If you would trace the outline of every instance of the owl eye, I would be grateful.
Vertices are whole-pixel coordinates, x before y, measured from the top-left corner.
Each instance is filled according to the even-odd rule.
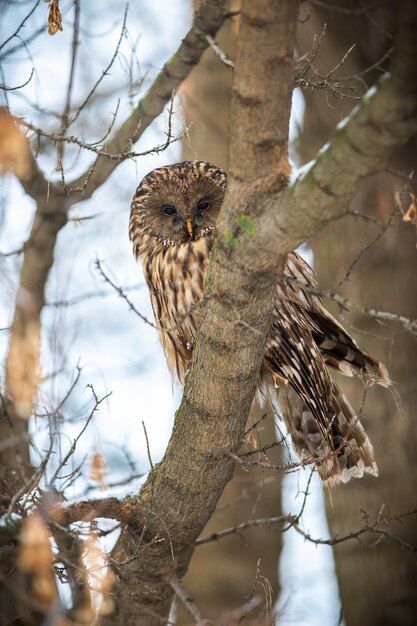
[[[203,202],[199,202],[198,206],[197,204],[197,209],[199,210],[203,210],[208,208],[209,206],[209,202],[205,201],[201,201]]]
[[[165,206],[163,210],[166,215],[172,215],[176,213],[177,211],[175,207],[170,205],[171,206]]]

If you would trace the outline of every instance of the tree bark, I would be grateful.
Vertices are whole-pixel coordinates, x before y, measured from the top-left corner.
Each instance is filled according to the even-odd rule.
[[[417,493],[415,451],[417,433],[414,416],[417,399],[414,381],[417,364],[417,349],[415,341],[398,327],[383,328],[372,319],[355,314],[348,317],[352,326],[372,334],[357,333],[357,339],[363,348],[386,363],[401,399],[403,416],[388,390],[372,389],[366,401],[364,424],[374,447],[380,474],[379,478],[353,481],[342,490],[335,490],[328,505],[328,515],[332,534],[342,536],[359,525],[364,510],[374,520],[383,506],[387,516],[415,509]],[[374,548],[352,543],[341,544],[334,550],[344,615],[348,626],[388,626],[414,624],[417,617],[416,566],[411,554],[394,543],[385,540]],[[343,287],[343,292],[351,301],[399,313],[413,319],[417,318],[417,274],[411,269],[416,265],[415,232],[398,217],[394,228],[389,229],[380,243],[369,250]],[[311,23],[300,27],[299,53],[305,53],[309,45],[302,31],[310,27],[310,43],[313,29],[320,33],[323,23],[327,22],[327,34],[319,51],[330,67],[335,65],[354,42],[360,42],[361,51],[348,60],[344,75],[358,74],[377,62],[392,44],[391,39],[380,35],[387,32],[394,36],[396,8],[386,2],[376,12],[369,6],[371,20],[364,19],[364,15],[346,14],[342,23],[339,12],[317,8],[313,11]],[[337,284],[352,261],[378,234],[380,227],[358,218],[347,217],[332,224],[313,241],[314,261],[321,286],[331,288]],[[319,94],[306,92],[306,112],[299,144],[299,152],[303,161],[311,159],[339,119],[341,109],[328,107]],[[402,188],[403,182],[394,176],[385,174],[367,181],[356,197],[352,208],[379,220],[387,221],[394,206],[394,194]],[[391,156],[390,166],[405,173],[416,170],[416,138],[404,148]],[[416,517],[412,516],[393,524],[390,532],[411,545],[417,545]],[[340,383],[356,408],[361,406],[363,391],[360,385],[342,379]],[[401,72],[408,72],[411,80],[417,69],[405,63]],[[410,23],[400,26],[400,40],[404,40],[401,29],[408,28]],[[388,341],[374,339],[380,335],[393,338]],[[338,263],[333,263],[336,246]],[[349,2],[342,2],[343,8],[350,8]],[[401,46],[397,53],[402,56]]]
[[[194,553],[189,569],[183,581],[185,587],[192,597],[197,598],[199,607],[205,617],[218,623],[229,620],[231,610],[244,605],[253,590],[258,559],[262,574],[271,584],[271,596],[267,599],[274,607],[279,591],[278,572],[281,547],[281,534],[278,529],[269,532],[262,528],[255,528],[243,537],[238,535],[204,545]],[[197,158],[207,160],[227,170],[230,107],[232,90],[233,72],[209,47],[198,65],[183,84],[180,92],[185,122],[193,125],[182,145],[182,156],[184,160]],[[237,467],[233,478],[227,486],[205,531],[210,534],[235,525],[241,521],[255,517],[273,517],[281,515],[281,476],[267,477],[252,467],[247,470]],[[239,22],[237,18],[225,22],[215,40],[228,58],[235,59]],[[276,430],[272,418],[261,421],[260,430],[263,443],[272,442],[276,439]],[[176,624],[189,624],[190,614],[178,599],[176,605]],[[255,614],[264,607],[266,597],[258,585],[255,592]],[[247,423],[257,421],[269,408],[262,409],[254,404]],[[278,464],[280,455],[277,447],[271,461]],[[230,10],[237,10],[239,3],[235,2],[230,5]],[[199,2],[193,3],[196,10]]]

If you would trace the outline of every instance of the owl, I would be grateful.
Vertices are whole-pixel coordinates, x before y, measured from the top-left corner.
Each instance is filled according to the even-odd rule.
[[[258,386],[278,407],[292,440],[294,449],[302,459],[315,464],[324,484],[329,487],[366,473],[378,475],[372,446],[358,417],[331,376],[330,370],[336,370],[348,376],[356,374],[366,381],[388,386],[390,382],[385,366],[361,350],[351,336],[324,307],[321,299],[307,289],[316,286],[313,270],[295,250],[287,256],[282,275],[277,279],[273,320],[267,340]],[[226,172],[210,163],[201,161],[186,161],[155,169],[143,178],[132,201],[129,232],[136,258],[140,259],[149,290],[156,323],[169,368],[179,383],[184,383],[201,316],[199,309],[204,293],[204,287],[216,222],[224,198],[227,181]]]

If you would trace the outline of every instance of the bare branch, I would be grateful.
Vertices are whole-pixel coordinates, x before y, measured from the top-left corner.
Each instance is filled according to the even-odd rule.
[[[125,33],[127,16],[128,8],[126,4],[120,36],[113,54],[108,64],[97,81],[93,86],[82,103],[77,108],[75,115],[62,126],[62,134],[64,134],[70,125],[72,125],[78,118],[80,114],[88,104],[91,98],[104,78],[108,73],[118,56],[123,37]],[[68,89],[68,94],[70,94],[71,80]],[[68,112],[70,107],[67,104]],[[73,48],[74,50],[74,43]]]
[[[326,290],[308,285],[286,276],[285,280],[298,286],[308,292],[321,297],[325,297],[333,301],[345,310],[357,312],[380,321],[387,322],[394,322],[398,323],[408,332],[417,337],[417,321],[413,321],[402,315],[384,311],[380,311],[373,308],[357,304],[352,302],[347,298],[336,293],[332,290]]]
[[[87,292],[74,297],[67,300],[61,300],[49,302],[45,302],[45,306],[57,308],[74,306],[88,300],[98,298],[105,298],[113,295],[113,291],[97,290],[91,292]],[[144,286],[143,282],[139,284],[133,285],[121,286],[120,289],[125,293],[142,289]]]
[[[0,88],[1,90],[10,91],[14,91],[22,88],[26,86],[32,80],[34,73],[34,68],[32,68],[29,78],[23,83],[19,85],[12,87],[0,84]]]
[[[52,486],[57,479],[62,468],[66,465],[68,461],[74,453],[78,442],[81,437],[84,433],[91,421],[100,404],[108,398],[111,394],[109,393],[99,399],[96,395],[92,386],[88,384],[93,394],[95,402],[82,428],[78,434],[73,441],[69,450],[60,462],[57,468],[51,478],[49,482]]]
[[[97,155],[114,161],[120,162],[129,159],[142,157],[151,154],[158,154],[166,149],[171,145],[181,139],[190,129],[191,125],[187,127],[177,136],[173,136],[172,131],[172,121],[173,110],[171,106],[168,112],[168,129],[166,141],[156,146],[146,150],[138,152],[131,149],[132,142],[130,140],[122,152],[115,154],[109,152],[98,145],[101,141],[90,143],[84,141],[76,136],[67,136],[60,133],[53,133],[45,131],[20,118],[14,117],[15,121],[24,127],[34,132],[37,136],[41,136],[51,140],[59,145],[64,143],[73,144]],[[67,193],[73,191],[78,191],[78,189],[73,189],[65,185]]]
[[[52,521],[62,526],[68,526],[73,523],[79,521],[89,521],[99,517],[113,519],[123,522],[129,522],[133,521],[135,508],[133,502],[128,499],[123,501],[113,497],[93,499],[57,504],[47,513]]]
[[[102,263],[99,259],[95,259],[95,266],[105,282],[111,286],[118,294],[128,305],[130,310],[131,310],[145,323],[153,328],[157,329],[157,326],[140,312],[126,295],[121,287],[118,286],[104,271],[102,267]]]
[[[377,244],[383,237],[391,225],[395,214],[395,209],[391,214],[389,218],[386,222],[382,224],[381,228],[377,235],[363,248],[360,251],[353,261],[349,266],[345,274],[342,279],[338,282],[332,290],[333,293],[339,288],[347,281],[348,281],[352,273],[359,262],[368,252],[371,248]]]
[[[196,546],[216,541],[233,534],[237,534],[242,531],[250,528],[262,526],[268,526],[281,525],[285,523],[293,524],[298,518],[298,516],[288,515],[283,515],[281,516],[248,520],[230,528],[215,532],[207,536],[199,538],[195,541]]]
[[[390,522],[401,521],[404,517],[417,516],[417,508],[405,513],[388,517],[383,517],[382,513],[382,509],[374,522],[370,523],[368,516],[364,514],[364,523],[362,527],[343,536],[335,536],[327,539],[321,538],[315,538],[300,526],[300,520],[305,506],[306,498],[304,498],[302,507],[298,515],[286,515],[275,517],[253,519],[196,540],[195,544],[200,545],[219,540],[227,536],[240,533],[240,532],[253,527],[264,526],[271,526],[280,525],[284,523],[288,524],[287,530],[292,527],[307,540],[317,545],[324,545],[333,546],[353,540],[360,540],[361,537],[368,534],[381,536],[400,545],[403,548],[417,555],[417,546],[413,546],[399,537],[395,535],[389,527]],[[309,492],[307,488],[305,496]]]
[[[199,626],[210,623],[209,621],[204,619],[200,610],[196,604],[193,598],[189,595],[187,591],[178,578],[175,576],[170,579],[170,584],[176,594],[181,600],[188,611],[195,619],[195,623]]]
[[[315,37],[311,51],[296,62],[295,87],[314,89],[325,90],[327,94],[337,98],[347,98],[359,100],[362,96],[355,83],[361,80],[359,76],[346,77],[342,78],[334,76],[336,72],[342,66],[356,45],[351,46],[336,65],[329,71],[325,74],[321,73],[314,63],[321,44],[326,32],[326,23],[319,38]],[[363,81],[361,81],[361,88],[363,85]]]
[[[234,69],[234,64],[232,60],[227,56],[216,42],[211,35],[206,35],[206,39],[216,56],[218,56],[222,63],[231,68]]]
[[[37,384],[39,379],[38,364],[40,337],[40,316],[45,300],[45,286],[53,260],[53,252],[58,234],[67,222],[67,212],[73,203],[66,197],[64,181],[64,190],[49,184],[38,167],[34,157],[30,154],[30,175],[19,179],[26,192],[37,201],[37,209],[31,233],[24,250],[24,257],[7,361],[7,381],[8,391],[13,401],[13,409],[17,417],[27,418],[31,412]],[[143,100],[106,146],[109,153],[120,153],[129,142],[133,145],[172,97],[172,93],[196,64],[207,47],[206,34],[215,35],[225,18],[223,10],[224,0],[205,0],[196,15],[191,29],[183,41],[179,49],[170,62],[166,64]],[[84,199],[90,197],[97,187],[104,182],[120,161],[101,159],[99,155],[94,165],[73,184],[85,191]]]
[[[293,524],[294,529],[307,540],[317,545],[325,545],[334,546],[347,541],[354,539],[359,541],[362,536],[367,534],[374,535],[385,538],[395,543],[399,544],[402,548],[407,550],[416,555],[417,555],[417,547],[410,544],[394,534],[387,526],[389,522],[398,521],[405,517],[417,515],[417,508],[402,514],[384,518],[380,513],[375,521],[371,525],[366,515],[364,521],[364,525],[359,529],[340,537],[336,536],[328,539],[319,538],[315,538],[309,533],[300,527],[298,523]]]
[[[26,23],[35,11],[39,5],[41,1],[42,0],[36,0],[35,4],[26,16],[19,25],[15,32],[9,37],[1,44],[0,45],[0,50],[1,50],[15,37],[19,34],[20,30],[24,27]]]
[[[410,78],[414,73],[402,76],[394,72],[381,82],[378,89],[364,98],[363,102],[336,130],[317,158],[286,191],[284,201],[285,211],[270,211],[259,224],[259,235],[262,235],[264,260],[276,257],[277,252],[276,239],[273,233],[285,233],[291,242],[289,247],[293,249],[310,237],[328,222],[341,216],[348,210],[354,193],[366,178],[384,169],[389,150],[403,145],[417,133],[417,81]],[[271,206],[276,206],[277,199],[269,198],[264,202]],[[256,236],[250,240],[258,246]],[[395,69],[395,58],[392,65]]]
[[[121,154],[129,144],[133,145],[148,127],[151,122],[162,112],[165,105],[170,101],[172,94],[187,76],[193,67],[197,64],[208,45],[206,35],[215,36],[225,18],[224,10],[224,0],[204,0],[195,16],[191,29],[183,40],[178,50],[163,68],[146,95],[140,102],[138,106],[106,145],[106,151],[115,154]],[[94,192],[110,175],[118,163],[100,159],[90,180],[89,187],[85,189],[83,197],[88,199]],[[85,173],[72,183],[71,187],[82,187],[87,173]]]

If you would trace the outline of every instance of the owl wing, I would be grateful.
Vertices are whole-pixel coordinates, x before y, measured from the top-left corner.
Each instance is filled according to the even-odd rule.
[[[329,403],[331,398],[331,379],[320,352],[313,338],[314,325],[301,309],[298,304],[285,298],[281,284],[277,288],[277,301],[273,314],[273,322],[270,334],[267,341],[267,348],[265,356],[265,363],[272,373],[276,374],[293,387],[325,433]]]
[[[364,379],[387,387],[391,384],[388,373],[384,365],[366,353],[362,351],[356,342],[337,320],[324,308],[321,298],[308,291],[309,288],[317,289],[317,284],[313,270],[297,252],[289,254],[284,270],[284,276],[285,280],[280,282],[280,297],[287,299],[297,304],[303,316],[307,316],[311,324],[313,338],[327,366],[347,376],[359,375]]]
[[[271,331],[267,341],[262,380],[265,387],[265,373],[268,369],[277,385],[281,411],[297,452],[303,458],[313,458],[325,484],[332,485],[340,481],[347,481],[352,476],[361,476],[366,471],[373,474],[377,473],[372,447],[358,417],[339,388],[331,378],[328,366],[348,375],[354,372],[374,379],[381,384],[389,384],[389,379],[383,366],[363,352],[338,322],[325,310],[319,297],[308,290],[310,286],[316,287],[313,271],[297,253],[290,253],[286,263],[283,277],[277,284],[277,295]],[[270,396],[278,395],[273,393],[269,384]]]

